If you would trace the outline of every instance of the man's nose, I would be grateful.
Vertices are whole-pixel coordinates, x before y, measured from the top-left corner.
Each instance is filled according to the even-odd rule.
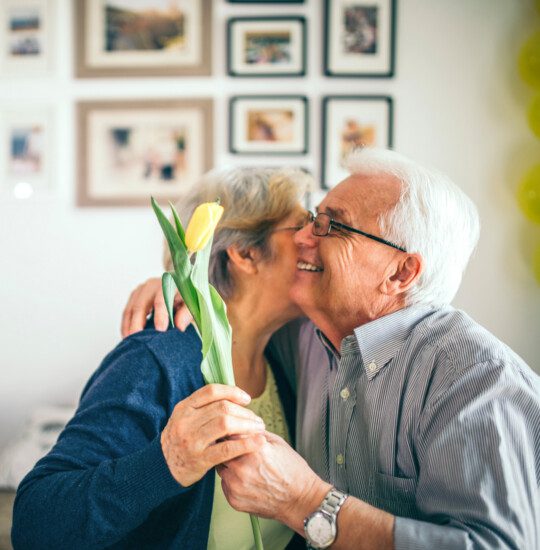
[[[301,229],[297,231],[294,235],[294,241],[297,246],[302,246],[307,247],[316,245],[317,239],[313,234],[312,228],[313,226],[313,222],[309,222]]]

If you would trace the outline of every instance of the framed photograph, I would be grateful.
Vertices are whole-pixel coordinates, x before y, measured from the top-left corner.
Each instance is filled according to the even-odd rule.
[[[52,11],[51,0],[1,0],[0,5],[0,73],[20,76],[29,75],[34,76],[41,73],[46,73],[51,69],[53,56],[52,49]]]
[[[340,77],[390,77],[394,75],[395,55],[395,38],[396,0],[325,0],[325,28],[324,71],[327,76]]]
[[[29,198],[33,195],[40,195],[47,194],[51,189],[51,166],[53,155],[53,131],[52,112],[50,108],[30,107],[24,110],[20,109],[0,111],[0,132],[1,136],[0,159],[0,180],[7,192],[20,199]]]
[[[228,3],[249,4],[302,4],[306,0],[227,0],[230,2]]]
[[[273,154],[277,155],[302,154],[308,152],[308,105],[306,96],[236,96],[230,99],[229,116],[229,151],[236,154]]]
[[[160,200],[176,200],[205,172],[213,166],[212,147],[212,99],[183,99],[181,100],[82,102],[78,104],[78,154],[79,180],[77,204],[81,206],[148,206],[151,195]]]
[[[229,76],[271,76],[275,77],[302,76],[306,74],[306,24],[305,17],[262,17],[258,18],[246,17],[228,19],[228,45],[227,62]]]
[[[211,0],[75,0],[76,77],[95,77],[211,75],[211,69],[211,23]]]
[[[392,147],[393,109],[393,103],[390,96],[328,96],[323,98],[322,115],[323,120],[322,129],[322,152],[321,183],[323,189],[328,189],[334,186],[350,174],[343,165],[347,155],[355,149],[363,147],[377,147],[388,148]]]

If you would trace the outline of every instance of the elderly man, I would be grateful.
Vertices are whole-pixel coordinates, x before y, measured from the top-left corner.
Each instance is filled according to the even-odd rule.
[[[540,546],[540,385],[538,377],[506,346],[462,312],[450,306],[478,237],[479,225],[475,206],[447,177],[421,167],[395,153],[364,150],[350,158],[351,175],[332,190],[296,237],[299,270],[290,293],[310,319],[289,327],[274,338],[274,350],[284,362],[297,364],[298,416],[296,451],[270,433],[262,450],[219,466],[224,491],[232,507],[282,521],[306,538],[309,547],[425,549],[492,548],[534,549]]]
[[[476,210],[470,200],[446,177],[423,168],[394,153],[365,151],[350,159],[351,176],[330,191],[308,224],[296,234],[298,272],[291,294],[313,323],[300,325],[297,340],[282,341],[280,348],[298,356],[298,454],[277,437],[271,437],[262,451],[233,461],[220,468],[224,490],[234,508],[279,519],[306,537],[310,547],[423,549],[496,548],[534,549],[540,546],[540,386],[538,377],[506,346],[462,312],[449,307],[477,239],[479,226]]]

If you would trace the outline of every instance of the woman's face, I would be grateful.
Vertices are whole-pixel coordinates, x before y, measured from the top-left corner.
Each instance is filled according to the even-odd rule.
[[[270,253],[269,257],[261,262],[261,292],[265,292],[268,296],[268,307],[272,309],[272,313],[285,322],[301,315],[301,311],[292,301],[288,295],[295,276],[297,259],[297,253],[293,238],[295,231],[302,226],[306,216],[306,210],[300,205],[288,216],[278,223],[272,231],[269,238],[269,245]]]

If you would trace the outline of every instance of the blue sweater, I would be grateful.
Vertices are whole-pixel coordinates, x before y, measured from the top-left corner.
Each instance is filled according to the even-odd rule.
[[[189,487],[181,487],[170,474],[161,450],[160,435],[177,403],[204,385],[200,369],[202,343],[191,326],[184,334],[175,329],[162,333],[147,329],[124,340],[105,359],[84,388],[78,409],[47,456],[40,460],[20,484],[14,506],[12,541],[15,549],[37,549],[46,548],[78,550],[89,548],[206,548],[213,501],[215,471],[209,471],[200,481]],[[294,428],[294,399],[282,371],[270,358],[291,434]]]

